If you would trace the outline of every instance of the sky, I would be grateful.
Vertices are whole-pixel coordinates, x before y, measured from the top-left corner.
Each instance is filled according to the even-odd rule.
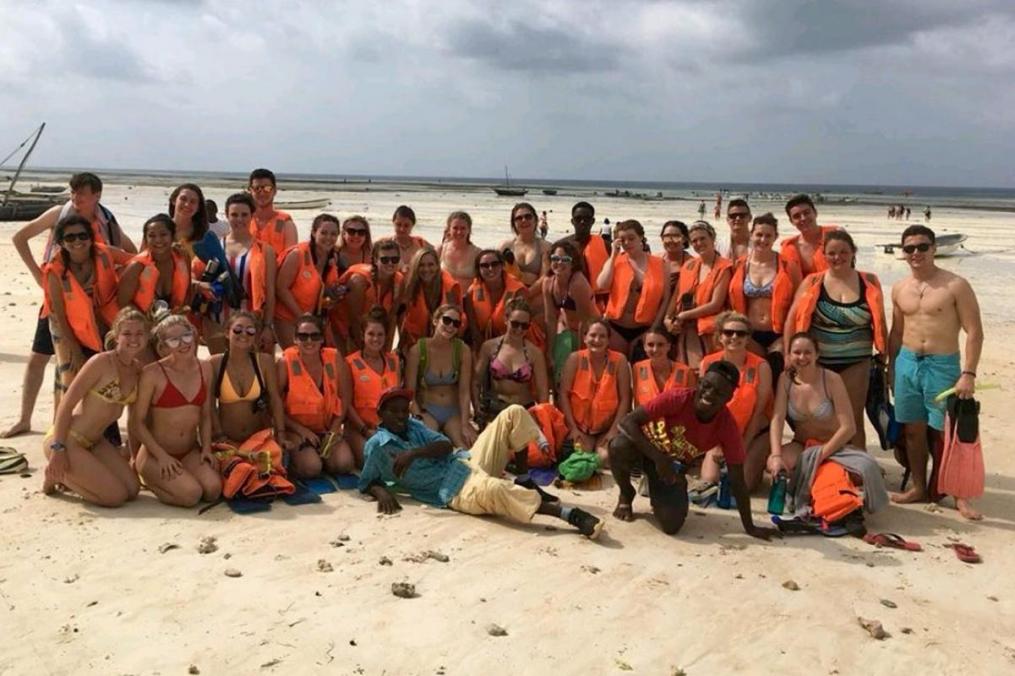
[[[1015,187],[1015,3],[1010,0],[677,0],[666,2],[620,0],[408,1],[261,2],[221,0],[30,0],[0,0],[0,158],[44,120],[48,127],[31,161],[36,166],[228,171],[264,166],[283,172],[377,175],[497,177],[508,164],[513,178],[760,182]]]

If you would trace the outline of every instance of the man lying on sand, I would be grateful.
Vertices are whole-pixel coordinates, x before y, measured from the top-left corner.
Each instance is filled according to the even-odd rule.
[[[688,512],[686,469],[712,448],[720,446],[728,468],[730,483],[745,532],[753,537],[765,540],[778,533],[774,529],[756,526],[752,519],[749,493],[744,480],[743,465],[746,453],[733,416],[726,407],[739,383],[739,370],[730,362],[718,361],[710,365],[695,389],[679,388],[669,389],[625,416],[620,424],[621,433],[610,442],[611,470],[621,492],[613,516],[625,521],[634,520],[632,505],[636,490],[631,482],[631,471],[640,466],[648,481],[653,512],[665,534],[675,534],[681,529]]]
[[[382,394],[379,404],[380,426],[364,447],[364,464],[358,488],[378,499],[378,512],[392,514],[402,508],[387,486],[404,491],[420,502],[473,515],[500,515],[525,524],[537,513],[559,518],[576,527],[581,534],[591,539],[598,537],[604,525],[599,519],[579,508],[562,506],[556,497],[500,478],[509,460],[539,437],[539,428],[522,406],[511,405],[499,414],[477,438],[467,459],[455,452],[449,439],[409,415],[409,405],[413,395],[412,390],[392,388]]]

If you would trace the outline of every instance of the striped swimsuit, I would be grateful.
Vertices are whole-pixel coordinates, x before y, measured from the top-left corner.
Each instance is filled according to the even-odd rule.
[[[869,359],[872,353],[873,343],[873,323],[871,310],[865,298],[865,282],[860,278],[859,299],[849,303],[841,303],[830,298],[823,285],[814,314],[811,332],[819,345],[819,364],[838,373],[853,365]]]

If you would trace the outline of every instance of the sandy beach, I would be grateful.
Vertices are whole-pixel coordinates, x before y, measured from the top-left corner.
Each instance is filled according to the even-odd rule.
[[[981,430],[987,471],[982,523],[964,522],[950,506],[894,506],[868,519],[869,530],[897,532],[924,545],[923,553],[874,548],[856,539],[789,538],[766,544],[743,535],[736,511],[694,508],[678,537],[664,536],[647,516],[627,525],[610,517],[617,492],[608,478],[602,491],[561,491],[569,500],[608,520],[603,539],[589,542],[539,516],[529,527],[430,508],[408,500],[396,516],[383,517],[353,489],[326,495],[321,504],[293,507],[280,503],[260,515],[236,515],[222,504],[205,513],[161,506],[149,492],[118,511],[89,507],[72,497],[43,496],[41,435],[52,418],[52,367],[40,396],[31,434],[1,442],[29,454],[31,475],[0,477],[0,625],[8,639],[0,658],[0,674],[336,673],[341,674],[652,674],[793,673],[823,674],[948,673],[997,674],[1015,672],[1015,546],[1015,462],[1004,439],[1015,434],[1015,421],[1007,418],[1015,360],[1010,351],[1015,329],[1007,304],[1015,279],[1014,219],[1010,213],[935,208],[931,228],[968,234],[967,253],[939,263],[969,279],[980,299],[987,336],[977,382],[1002,386],[982,392]],[[331,213],[367,215],[375,238],[391,232],[390,215],[398,204],[412,205],[419,219],[416,233],[438,243],[447,213],[464,208],[475,220],[474,241],[482,247],[509,238],[508,214],[513,201],[481,189],[284,189],[281,200],[329,196]],[[10,242],[18,223],[0,223],[0,383],[0,428],[13,423],[41,295]],[[579,198],[595,203],[598,220],[635,218],[644,223],[654,249],[664,220],[697,218],[695,201],[651,202],[562,192],[558,196],[528,195],[538,211],[548,210],[552,239],[568,232],[570,206]],[[878,273],[886,288],[907,274],[905,264],[874,246],[897,238],[903,222],[887,220],[882,206],[819,205],[819,222],[844,225],[861,245],[858,268]],[[108,181],[102,198],[136,242],[143,219],[165,209],[171,187]],[[946,545],[957,540],[973,545],[985,559],[981,565],[962,564]],[[771,210],[780,218],[781,234],[793,234],[779,201],[751,200],[755,215]],[[871,447],[895,489],[902,473],[889,454]],[[880,620],[890,637],[877,641],[859,626],[858,617]],[[391,595],[392,582],[414,583],[418,596],[408,600]],[[205,189],[221,206],[233,190],[221,185]],[[292,214],[305,237],[315,211]],[[201,554],[196,547],[204,537],[216,538],[217,551]],[[752,501],[757,522],[767,518],[761,494]],[[447,555],[447,562],[420,556],[429,550]],[[634,509],[645,516],[649,501],[638,497]],[[913,206],[912,222],[922,221],[922,207]],[[506,636],[491,635],[492,623],[506,630]]]

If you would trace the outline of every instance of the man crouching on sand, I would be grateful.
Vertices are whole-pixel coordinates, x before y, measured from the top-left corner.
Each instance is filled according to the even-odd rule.
[[[729,362],[721,361],[711,364],[695,389],[679,388],[669,389],[625,416],[620,423],[621,434],[614,438],[609,447],[611,470],[621,492],[613,516],[625,521],[634,520],[632,506],[635,490],[631,482],[631,470],[640,467],[648,480],[652,510],[665,534],[676,534],[682,526],[689,511],[685,470],[713,447],[721,447],[728,469],[731,488],[745,532],[753,537],[765,540],[778,533],[775,529],[756,526],[752,521],[750,496],[745,483],[743,469],[745,450],[734,419],[725,405],[731,400],[740,378],[738,368]]]
[[[454,451],[449,439],[408,415],[413,392],[406,389],[389,389],[382,394],[379,404],[380,425],[364,446],[364,466],[360,476],[359,489],[377,499],[379,512],[391,514],[402,508],[388,488],[389,483],[423,503],[475,515],[500,515],[522,523],[530,522],[536,513],[561,518],[576,527],[581,534],[591,539],[598,537],[604,525],[599,519],[579,508],[562,506],[557,498],[541,491],[523,477],[513,482],[499,478],[510,460],[540,436],[538,426],[522,406],[512,405],[500,413],[481,433],[472,447],[469,459]]]

